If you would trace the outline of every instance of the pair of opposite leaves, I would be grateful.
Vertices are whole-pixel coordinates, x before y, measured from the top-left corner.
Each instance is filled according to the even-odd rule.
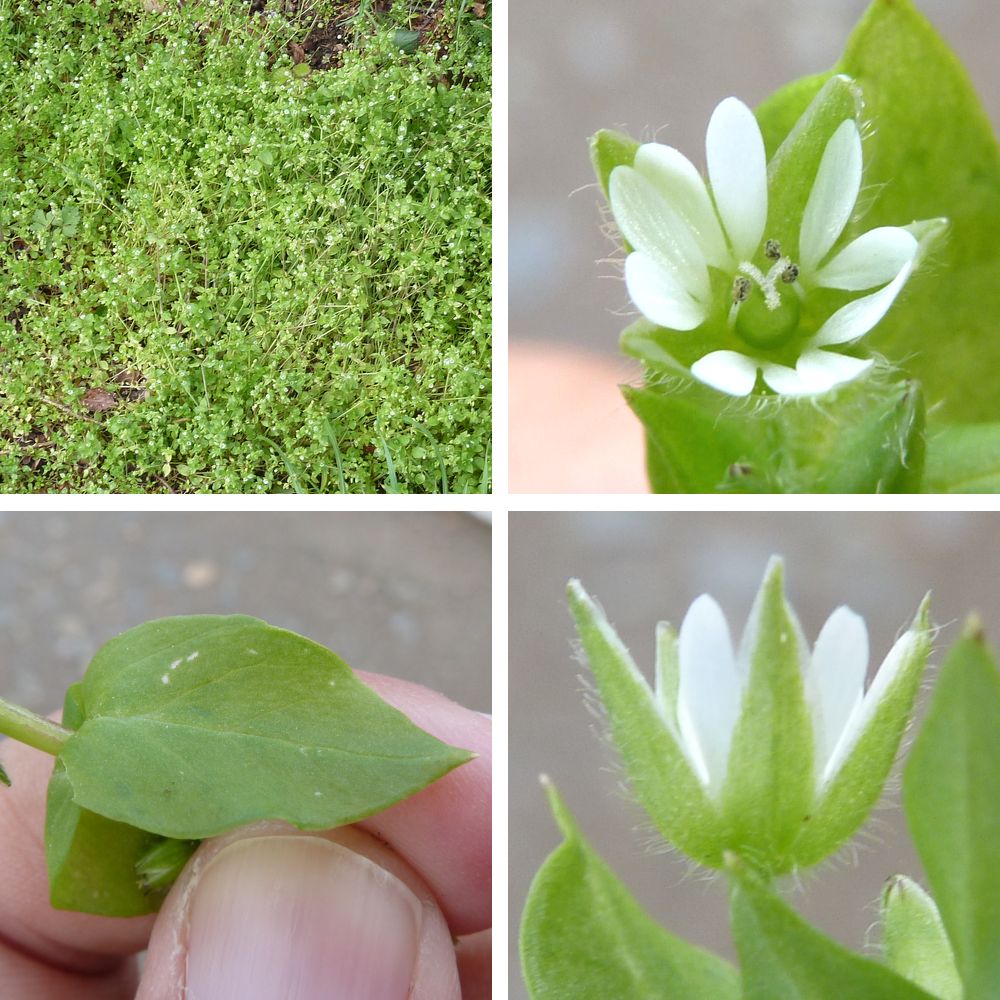
[[[353,822],[408,797],[474,756],[431,737],[361,683],[339,657],[310,640],[247,616],[192,616],[156,620],[128,631],[100,648],[82,680],[67,690],[62,723],[74,732],[60,751],[49,786],[45,838],[53,906],[125,917],[156,910],[163,895],[140,884],[135,865],[165,838],[200,840],[260,819],[282,819],[302,829],[325,829]]]

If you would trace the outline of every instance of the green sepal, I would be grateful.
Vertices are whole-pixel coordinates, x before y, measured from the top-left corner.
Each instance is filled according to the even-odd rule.
[[[849,951],[806,922],[775,894],[748,874],[737,874],[732,881],[731,914],[733,937],[740,957],[743,982],[742,1000],[829,1000],[840,997],[851,1000],[933,1000],[932,996],[882,965]]]
[[[926,478],[923,491],[930,493],[1000,493],[1000,422],[968,425],[953,425],[940,428],[930,435],[927,447]]]
[[[803,666],[810,654],[797,619],[785,597],[783,562],[772,557],[750,614],[739,655],[749,673],[740,714],[733,734],[725,783],[722,789],[721,809],[727,833],[727,847],[755,869],[772,875],[788,871],[795,865],[789,850],[811,808],[814,786],[813,770],[814,738],[803,678]]]
[[[968,623],[965,635],[952,647],[942,665],[925,722],[911,750],[904,772],[903,797],[908,824],[952,947],[967,998],[981,1000],[1000,997],[1000,679],[995,658],[986,644],[977,621]]]
[[[863,90],[865,120],[873,124],[866,138],[863,202],[842,239],[846,241],[878,226],[901,226],[915,219],[948,218],[951,228],[948,239],[935,248],[932,265],[916,271],[897,301],[864,341],[919,381],[938,420],[993,421],[1000,415],[1000,402],[995,373],[1000,371],[1000,339],[995,334],[995,321],[989,308],[1000,282],[1000,153],[994,133],[961,62],[910,0],[875,0],[850,37],[843,57],[833,71],[849,75]],[[756,111],[769,152],[776,149],[825,80],[823,75],[792,83],[762,103]]]
[[[942,1000],[963,1000],[963,989],[955,964],[954,955],[933,899],[916,882],[899,874],[887,882],[881,898],[881,928],[882,950],[887,965],[900,975]]]
[[[831,855],[851,837],[867,818],[880,796],[898,752],[919,689],[931,642],[928,595],[921,604],[911,628],[915,635],[914,643],[888,688],[879,700],[872,716],[854,747],[828,786],[821,791],[816,807],[801,825],[801,831],[791,851],[797,866],[808,867]]]
[[[718,868],[722,861],[719,816],[681,747],[672,720],[668,717],[601,609],[592,600],[576,580],[568,584],[567,595],[577,630],[611,726],[612,736],[623,759],[634,795],[665,838],[694,859]],[[660,632],[660,643],[671,641],[670,633]]]
[[[147,849],[136,861],[135,868],[137,878],[142,889],[147,892],[168,890],[178,876],[201,842],[197,840],[181,840],[170,838],[157,838],[156,842]]]
[[[799,232],[806,205],[826,146],[836,130],[846,119],[857,120],[862,112],[861,90],[854,81],[844,75],[836,75],[827,80],[792,128],[768,163],[768,179],[769,199],[766,235],[779,241],[785,254],[793,260],[799,260]]]
[[[0,783],[8,787],[11,787],[11,780],[5,769],[3,767],[0,763]]]
[[[521,926],[520,949],[525,978],[532,1000],[607,1000],[612,997],[633,1000],[737,1000],[740,994],[737,973],[727,962],[672,935],[655,923],[583,838],[569,810],[552,785],[545,782],[549,802],[564,839],[535,876],[526,903]]]
[[[603,192],[607,197],[610,175],[615,167],[625,165],[631,167],[640,144],[625,134],[612,130],[600,130],[589,140],[591,163]]]

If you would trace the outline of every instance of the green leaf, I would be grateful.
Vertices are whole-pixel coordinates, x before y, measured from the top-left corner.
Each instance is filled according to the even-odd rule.
[[[1000,412],[995,372],[1000,371],[1000,343],[992,310],[985,307],[994,297],[1000,278],[1000,152],[991,128],[959,60],[909,0],[876,0],[858,25],[836,70],[852,77],[862,87],[865,119],[873,124],[865,139],[865,188],[872,196],[871,206],[849,226],[848,237],[882,225],[904,225],[915,219],[949,218],[951,229],[948,239],[936,247],[931,265],[916,273],[891,311],[864,340],[919,380],[937,416],[950,421],[995,420]],[[820,76],[787,86],[762,104],[757,112],[769,151],[773,152],[824,81]]]
[[[616,997],[631,1000],[737,1000],[740,994],[736,971],[721,959],[670,934],[649,918],[624,886],[585,841],[555,788],[545,783],[551,807],[565,840],[547,859],[533,881],[523,915],[520,942],[525,979],[533,1000],[603,1000]]]
[[[5,786],[10,787],[11,785],[11,780],[5,769],[0,764],[0,783],[4,784]]]
[[[405,53],[411,53],[417,50],[421,36],[419,31],[399,28],[395,30],[393,38],[394,45]]]
[[[655,376],[647,376],[647,388],[622,387],[624,396],[645,427],[647,439],[647,467],[654,492],[706,492],[863,493],[914,492],[920,489],[924,464],[924,403],[918,385],[877,376],[856,380],[829,394],[818,407],[814,401],[781,400],[758,405],[734,400],[692,383],[655,385]],[[662,349],[651,332],[637,328],[629,339],[627,350],[653,366],[655,352]]]
[[[568,584],[568,599],[577,629],[610,723],[614,740],[623,758],[635,796],[666,839],[700,862],[717,867],[721,865],[720,820],[681,748],[671,718],[662,713],[656,698],[606,617],[576,580]],[[661,629],[658,638],[658,658],[665,663],[673,654],[663,649],[673,639],[672,632]]]
[[[724,414],[719,406],[705,401],[703,396],[654,388],[638,389],[624,385],[622,391],[627,403],[646,428],[647,466],[651,487],[655,493],[714,492],[725,482],[729,469],[735,465],[764,466],[767,457],[759,441],[754,441],[739,416]]]
[[[881,965],[852,953],[808,924],[781,899],[749,877],[737,877],[734,881],[731,904],[733,935],[740,958],[743,978],[743,1000],[829,1000],[841,997],[851,1000],[932,1000],[929,994]]]
[[[305,638],[245,616],[196,616],[162,619],[134,628],[103,646],[75,690],[83,720],[60,754],[76,805],[101,815],[167,837],[198,840],[262,818],[283,819],[303,829],[322,829],[356,821],[413,794],[471,757],[468,752],[447,746],[421,730],[362,684],[336,655]]]
[[[802,666],[809,652],[799,625],[784,595],[782,560],[772,557],[752,609],[741,646],[749,652],[749,675],[739,718],[733,734],[726,781],[722,791],[722,812],[732,831],[728,847],[759,869],[771,873],[785,873],[794,865],[788,851],[812,805],[814,785],[814,741],[811,716],[806,702]]]
[[[123,823],[113,821],[81,808],[73,802],[72,791],[61,760],[57,758],[48,787],[45,826],[45,848],[50,887],[50,902],[56,908],[121,917],[139,915],[157,910],[166,893],[143,891],[135,872],[135,862],[159,839],[154,835]],[[80,685],[75,683],[66,691],[62,723],[73,730],[84,720],[78,697]]]
[[[882,947],[887,964],[896,972],[942,1000],[963,1000],[962,984],[955,967],[954,956],[934,901],[918,884],[904,876],[897,876],[889,880],[883,892],[881,907]]]
[[[603,192],[607,197],[610,174],[615,167],[622,165],[631,166],[640,144],[625,134],[612,130],[601,130],[590,139],[590,153],[592,165]]]
[[[1000,997],[1000,683],[996,663],[975,623],[971,623],[964,636],[954,645],[943,663],[926,721],[913,746],[904,773],[904,805],[910,829],[952,947],[967,997],[982,1000]]]
[[[1000,493],[1000,423],[983,424],[946,426],[933,433],[928,441],[925,493]]]
[[[121,822],[116,822],[82,808],[74,803],[72,789],[61,761],[57,760],[48,788],[45,830],[45,847],[50,886],[50,901],[54,907],[112,916],[134,916],[157,910],[166,893],[142,890],[136,874],[135,862],[161,838]]]
[[[854,746],[835,776],[825,789],[817,806],[803,826],[792,850],[796,864],[806,868],[830,855],[852,836],[867,818],[881,794],[897,754],[916,699],[931,643],[928,596],[922,603],[911,628],[916,634],[916,639]]]

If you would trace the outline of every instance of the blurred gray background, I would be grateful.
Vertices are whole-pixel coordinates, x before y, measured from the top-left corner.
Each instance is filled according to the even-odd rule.
[[[969,610],[979,610],[996,645],[1000,640],[1000,513],[514,513],[510,515],[510,842],[511,998],[526,999],[515,954],[519,919],[531,877],[560,839],[536,778],[541,771],[553,777],[588,838],[653,916],[671,930],[699,944],[730,954],[724,886],[668,854],[639,807],[620,791],[620,767],[598,736],[582,698],[581,668],[573,655],[573,632],[563,593],[567,579],[576,575],[602,605],[648,679],[652,675],[654,628],[659,619],[679,624],[693,598],[707,591],[719,600],[737,637],[741,631],[769,555],[785,555],[788,593],[811,643],[831,610],[845,602],[868,620],[873,670],[879,664],[899,631],[909,624],[926,590],[933,590],[932,615],[942,628],[931,663],[935,668]],[[877,919],[877,899],[884,880],[896,872],[922,876],[893,790],[866,828],[855,863],[848,854],[805,875],[792,903],[811,920],[854,949],[878,942],[869,930]]]
[[[598,262],[616,251],[600,230],[603,199],[593,182],[585,140],[601,127],[617,127],[637,137],[674,144],[703,167],[704,132],[710,113],[720,100],[734,93],[752,106],[792,78],[828,69],[839,57],[848,36],[867,0],[638,0],[615,4],[604,0],[510,0],[509,135],[509,289],[511,338],[564,342],[617,356],[617,337],[631,309],[616,265]],[[997,55],[1000,42],[1000,5],[994,0],[917,0],[918,5],[961,56],[995,126],[1000,125],[1000,92]],[[629,364],[620,360],[621,381],[629,379]]]
[[[102,642],[153,617],[190,613],[246,613],[300,633],[336,651],[352,667],[394,675],[427,685],[476,710],[490,711],[490,527],[462,513],[0,513],[0,695],[46,713],[60,707],[66,686],[79,677]]]

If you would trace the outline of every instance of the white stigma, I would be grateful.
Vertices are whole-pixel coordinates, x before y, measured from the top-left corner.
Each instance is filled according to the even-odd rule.
[[[780,298],[777,283],[789,269],[794,269],[797,275],[797,268],[787,256],[780,256],[774,263],[766,274],[748,260],[739,264],[737,271],[756,283],[761,290],[767,307],[769,311],[774,311],[780,307]]]

